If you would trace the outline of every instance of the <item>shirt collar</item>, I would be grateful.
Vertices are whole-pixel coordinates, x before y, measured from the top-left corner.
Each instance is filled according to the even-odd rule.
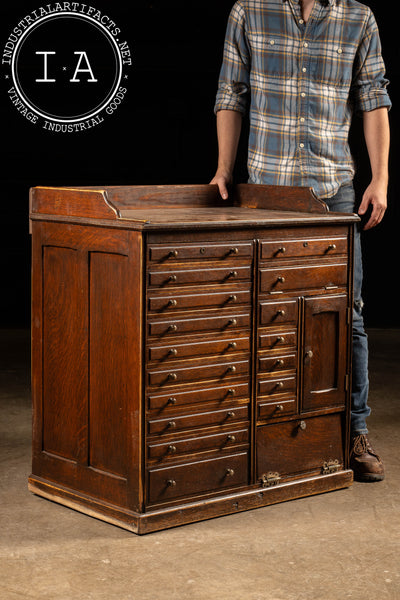
[[[334,6],[335,2],[339,2],[339,0],[318,0],[324,4],[328,4],[332,6],[333,4]],[[288,1],[290,0],[281,0],[284,2]],[[299,2],[299,0],[294,0],[297,2]]]

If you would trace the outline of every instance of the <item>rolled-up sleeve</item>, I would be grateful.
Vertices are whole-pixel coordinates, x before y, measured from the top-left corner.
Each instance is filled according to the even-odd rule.
[[[219,78],[217,95],[214,110],[215,113],[221,110],[233,110],[244,113],[246,112],[249,92],[249,80],[250,62],[251,58],[245,29],[246,27],[245,10],[241,2],[237,1],[233,7],[229,16],[224,46],[223,60]]]
[[[355,110],[359,113],[372,111],[378,108],[386,107],[390,110],[391,102],[387,89],[389,82],[385,75],[385,67],[382,55],[381,45],[378,28],[373,13],[369,10],[367,23],[364,37],[359,47],[355,64],[352,89],[352,96]]]

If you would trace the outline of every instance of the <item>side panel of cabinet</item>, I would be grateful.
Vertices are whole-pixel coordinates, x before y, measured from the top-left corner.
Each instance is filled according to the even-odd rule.
[[[50,223],[34,223],[33,231],[32,378],[33,406],[33,477],[38,477],[115,504],[137,510],[140,504],[141,452],[141,354],[142,350],[140,317],[142,308],[141,277],[141,240],[137,233],[89,227],[73,226],[65,227]]]
[[[329,297],[312,297],[304,299],[304,334],[303,357],[303,381],[302,410],[306,411],[345,404],[347,373],[347,313],[347,296],[345,294]]]

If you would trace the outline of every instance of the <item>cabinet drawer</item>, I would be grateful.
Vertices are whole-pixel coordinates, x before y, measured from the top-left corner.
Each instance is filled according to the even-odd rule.
[[[214,339],[204,340],[203,338],[194,340],[187,343],[175,343],[161,346],[155,345],[151,345],[148,349],[148,357],[150,361],[167,361],[184,358],[211,355],[228,356],[236,352],[250,352],[250,344],[249,335],[242,337],[237,336],[220,339]]]
[[[235,361],[213,364],[209,364],[178,368],[174,367],[166,370],[148,371],[148,384],[152,386],[171,385],[176,385],[187,382],[211,379],[219,379],[228,380],[232,377],[249,374],[249,360],[243,360],[241,361]]]
[[[148,399],[148,409],[161,411],[167,408],[178,408],[198,403],[213,402],[219,403],[226,402],[230,402],[234,399],[243,398],[249,398],[250,391],[249,387],[249,383],[241,383],[233,382],[227,385],[214,386],[198,389],[198,386],[192,386],[193,390],[181,391],[165,394],[149,394]],[[239,411],[235,410],[236,414]]]
[[[296,376],[295,375],[291,376],[276,378],[278,377],[265,380],[258,380],[258,395],[268,395],[285,393],[289,392],[292,393],[296,393]]]
[[[297,325],[298,303],[296,299],[283,301],[265,302],[260,302],[260,325],[276,325],[292,323]]]
[[[288,331],[279,331],[275,333],[261,333],[258,338],[259,342],[258,345],[260,349],[279,349],[289,347],[296,347],[297,343],[297,334],[296,330],[292,330]]]
[[[229,284],[235,281],[246,280],[250,280],[251,276],[251,266],[241,266],[214,268],[208,268],[202,265],[195,269],[180,269],[160,271],[161,270],[149,270],[149,286],[165,287],[176,286],[187,284],[205,284],[210,283]]]
[[[250,325],[250,315],[248,312],[240,314],[230,314],[222,316],[204,316],[200,318],[174,319],[159,321],[151,321],[148,323],[149,333],[150,336],[156,336],[173,335],[185,333],[191,333],[205,331],[216,331],[223,332],[240,328],[248,328]]]
[[[288,354],[276,354],[272,355],[260,356],[258,361],[259,367],[259,372],[271,373],[275,373],[281,371],[292,370],[296,369],[297,365],[297,353],[292,353]]]
[[[340,413],[302,420],[298,419],[284,423],[260,426],[257,429],[257,475],[260,479],[266,472],[275,472],[282,476],[288,476],[303,472],[321,471],[325,462],[338,461],[339,465],[343,465],[343,446],[342,417]]]
[[[195,452],[202,452],[214,450],[219,451],[224,451],[232,447],[242,444],[247,444],[249,441],[249,429],[228,431],[212,435],[193,437],[186,439],[174,440],[164,443],[152,443],[148,445],[148,459],[157,459],[159,460],[176,458],[183,454],[189,454]]]
[[[180,293],[165,295],[151,295],[148,299],[148,308],[149,312],[165,313],[170,312],[174,312],[187,309],[210,308],[227,308],[227,307],[251,303],[251,294],[249,290],[236,289],[232,288],[222,292],[212,292],[200,294],[178,294]]]
[[[297,405],[296,400],[293,396],[293,398],[276,400],[276,402],[267,402],[269,403],[260,402],[257,407],[258,417],[259,420],[268,419],[278,419],[281,417],[297,413]]]
[[[324,237],[318,238],[290,239],[270,241],[260,241],[260,256],[261,260],[283,258],[314,256],[329,256],[347,253],[347,236],[341,236],[339,237]]]
[[[171,263],[183,260],[216,259],[238,259],[244,257],[251,257],[253,250],[253,242],[237,242],[233,241],[224,243],[205,243],[191,244],[149,245],[149,261],[161,263],[167,262]]]
[[[148,431],[149,435],[158,434],[169,434],[185,430],[209,426],[212,427],[225,426],[235,422],[248,421],[249,415],[249,409],[248,405],[241,405],[239,406],[229,406],[224,409],[198,413],[181,416],[172,416],[168,418],[160,419],[150,419],[148,422]]]
[[[248,480],[248,456],[246,452],[182,465],[160,468],[150,470],[148,474],[148,499],[150,503],[158,503],[186,496],[192,496],[202,493],[221,490],[232,487],[247,484]]]
[[[267,293],[313,288],[327,288],[347,285],[347,264],[332,264],[328,265],[298,266],[294,267],[284,266],[280,268],[264,269],[260,269],[260,291]]]

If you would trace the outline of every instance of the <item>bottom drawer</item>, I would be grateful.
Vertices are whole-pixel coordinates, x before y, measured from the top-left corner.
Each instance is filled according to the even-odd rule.
[[[335,414],[281,423],[257,427],[257,479],[270,472],[278,473],[283,478],[301,473],[314,472],[318,470],[322,472],[325,463],[336,463],[343,466],[343,447],[342,414]]]
[[[248,452],[238,453],[220,458],[169,467],[150,470],[148,474],[148,503],[153,504],[183,497],[192,496],[202,493],[221,490],[248,483]]]

